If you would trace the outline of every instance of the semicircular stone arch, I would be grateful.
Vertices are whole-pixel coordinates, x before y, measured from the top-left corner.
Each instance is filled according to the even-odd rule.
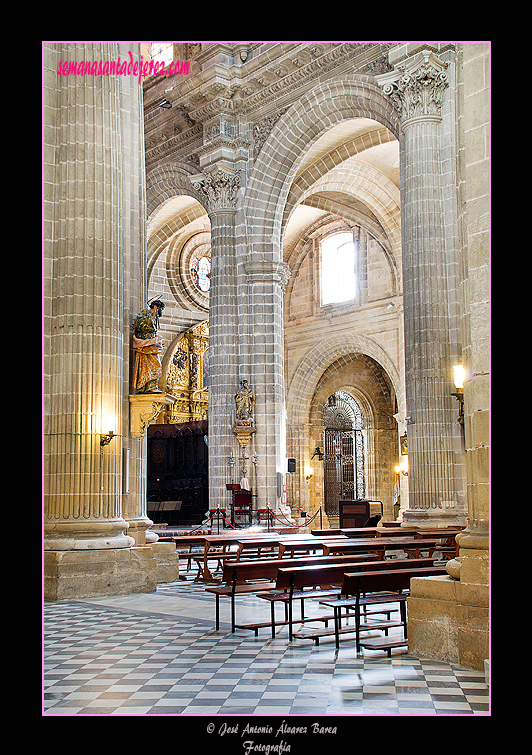
[[[146,177],[147,217],[149,217],[164,203],[168,200],[181,195],[192,197],[202,204],[202,196],[193,186],[189,177],[197,173],[189,164],[182,163],[171,163],[157,167],[148,173]]]
[[[350,360],[357,354],[366,355],[379,365],[388,377],[397,398],[401,395],[399,372],[387,352],[376,342],[368,337],[350,334],[343,334],[334,336],[317,344],[308,351],[295,370],[287,392],[287,415],[289,425],[296,426],[304,425],[312,421],[312,414],[313,402],[315,411],[317,406],[315,398],[318,391],[320,382],[331,366],[338,363],[341,359]],[[322,408],[327,397],[323,396],[321,403]]]
[[[307,93],[281,116],[270,133],[258,157],[246,188],[245,205],[249,249],[254,258],[261,256],[273,257],[276,261],[281,261],[281,241],[283,213],[298,161],[312,143],[326,130],[345,119],[357,117],[369,118],[378,121],[395,135],[399,134],[398,114],[394,107],[369,77],[354,75],[341,80],[325,82]]]

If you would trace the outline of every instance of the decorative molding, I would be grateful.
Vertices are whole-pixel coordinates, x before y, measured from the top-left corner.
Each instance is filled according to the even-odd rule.
[[[441,120],[441,109],[444,91],[448,85],[448,78],[445,70],[448,64],[444,63],[432,52],[425,51],[419,53],[411,59],[397,67],[394,72],[381,75],[376,77],[377,83],[382,87],[383,91],[394,103],[400,114],[403,124],[416,120]]]
[[[284,293],[291,275],[291,268],[284,262],[273,262],[265,260],[253,260],[245,263],[244,268],[247,278],[248,283],[278,282]]]
[[[268,137],[279,118],[288,110],[287,106],[273,115],[267,117],[253,125],[253,133],[254,147],[253,158],[256,159],[261,150],[264,143]]]

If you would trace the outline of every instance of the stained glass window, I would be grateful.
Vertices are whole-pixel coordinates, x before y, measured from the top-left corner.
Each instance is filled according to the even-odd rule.
[[[209,291],[210,287],[210,280],[211,262],[210,257],[206,255],[203,255],[194,259],[191,264],[191,273],[193,281],[199,290],[205,293]]]

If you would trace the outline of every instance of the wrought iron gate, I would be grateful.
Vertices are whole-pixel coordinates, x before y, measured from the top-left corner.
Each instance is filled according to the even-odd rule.
[[[338,501],[342,499],[350,500],[365,497],[364,470],[364,443],[362,429],[362,419],[360,408],[349,394],[339,392],[331,396],[324,412],[325,431],[324,436],[324,456],[325,510],[328,515],[337,516],[339,512]]]

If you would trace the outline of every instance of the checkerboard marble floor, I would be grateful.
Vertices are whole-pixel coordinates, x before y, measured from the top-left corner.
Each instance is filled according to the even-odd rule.
[[[489,690],[483,673],[441,663],[413,658],[403,650],[394,650],[390,659],[381,651],[366,650],[357,655],[352,634],[344,636],[337,651],[333,639],[322,640],[317,647],[311,640],[288,640],[286,627],[279,630],[274,640],[266,628],[256,638],[253,632],[239,629],[232,635],[229,620],[229,601],[222,600],[220,631],[214,631],[214,596],[190,578],[158,587],[156,593],[44,604],[43,711],[44,715],[151,715],[230,716],[466,715],[489,714]],[[237,621],[241,622],[269,617],[269,606],[257,596],[241,596],[237,603]]]

